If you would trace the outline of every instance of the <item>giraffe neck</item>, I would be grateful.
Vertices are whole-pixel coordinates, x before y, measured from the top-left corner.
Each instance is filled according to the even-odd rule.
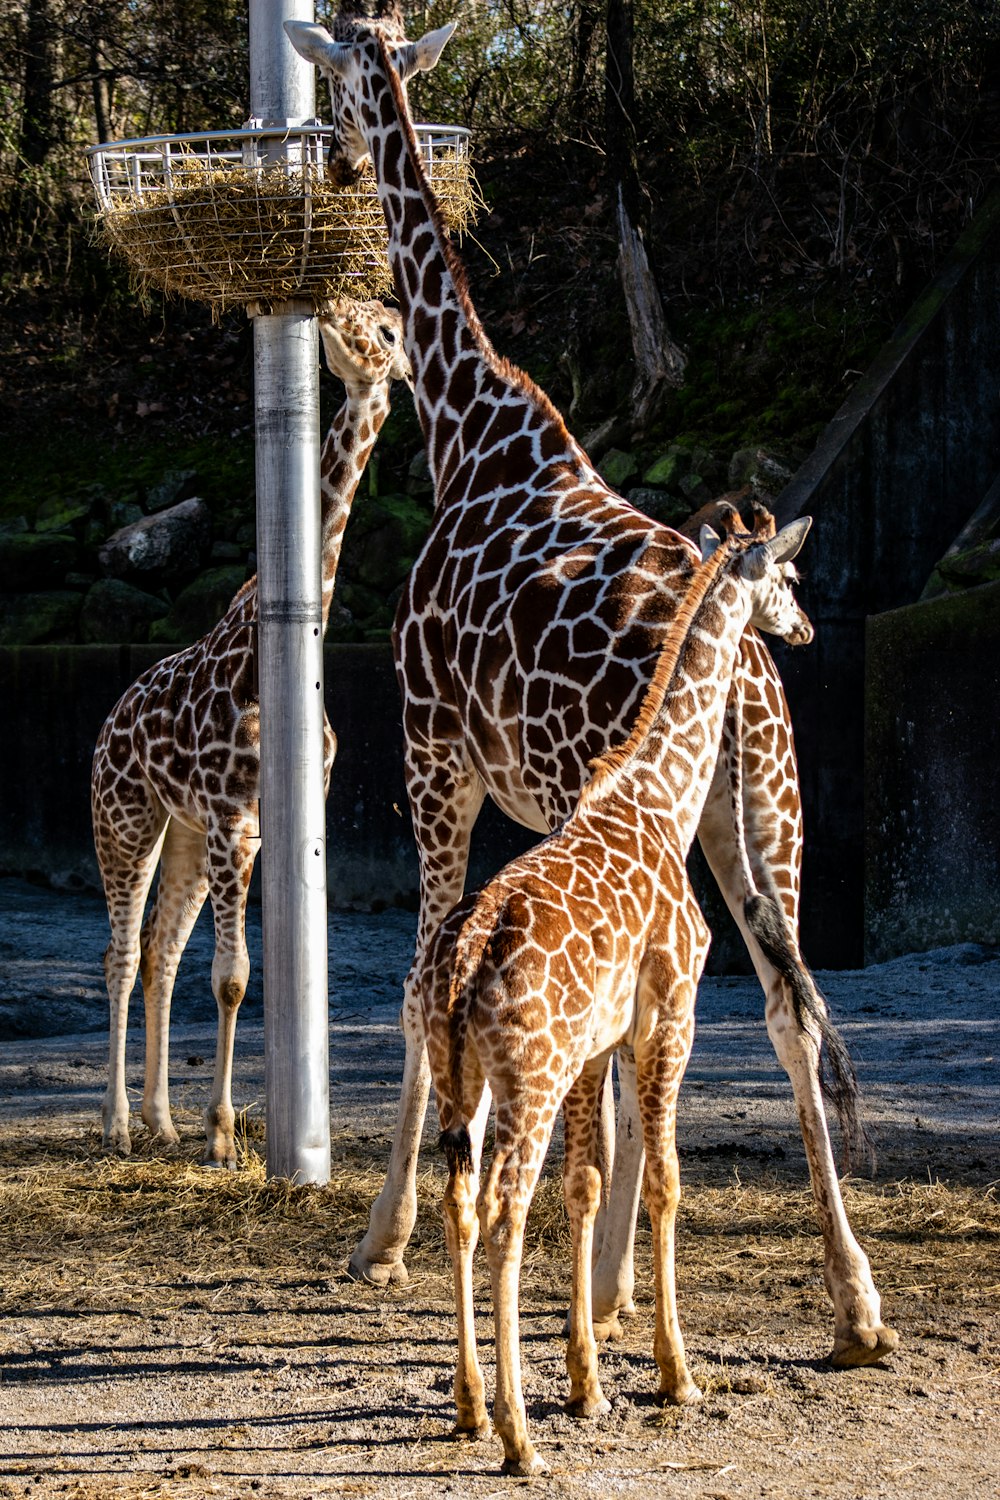
[[[626,813],[638,828],[653,828],[686,857],[696,833],[716,765],[731,682],[742,637],[750,619],[752,606],[749,587],[724,565],[727,559],[718,553],[719,562],[700,597],[687,612],[682,608],[667,637],[655,674],[628,741],[599,758],[579,806],[617,815]],[[713,570],[710,562],[699,571]],[[691,590],[698,589],[698,573]]]
[[[390,409],[388,388],[384,385],[348,387],[347,398],[334,417],[323,444],[320,461],[321,514],[322,618],[324,631],[329,617],[343,537],[354,496],[377,437]]]
[[[457,475],[471,443],[481,440],[480,452],[502,442],[511,431],[531,431],[538,461],[587,462],[548,398],[523,374],[497,355],[483,329],[464,285],[464,272],[451,249],[440,213],[423,169],[403,90],[380,40],[380,63],[367,76],[366,138],[388,231],[389,255],[404,323],[404,341],[414,374],[414,401],[425,438],[438,504],[448,503],[450,485]],[[493,424],[501,407],[504,415]]]

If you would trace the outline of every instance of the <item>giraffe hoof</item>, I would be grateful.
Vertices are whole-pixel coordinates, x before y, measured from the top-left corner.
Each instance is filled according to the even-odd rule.
[[[582,1396],[568,1401],[565,1409],[570,1416],[578,1420],[584,1420],[607,1414],[611,1411],[611,1404],[598,1389],[597,1395]]]
[[[222,1171],[237,1172],[238,1165],[235,1156],[229,1156],[218,1158],[207,1156],[202,1159],[200,1165],[205,1169]]]
[[[532,1450],[528,1456],[523,1458],[505,1458],[500,1469],[501,1475],[515,1477],[529,1477],[547,1472],[548,1466],[540,1456]]]
[[[102,1148],[107,1154],[127,1157],[131,1155],[131,1142],[128,1132],[113,1132],[103,1138]]]
[[[899,1337],[896,1331],[884,1325],[879,1325],[873,1328],[852,1329],[846,1337],[837,1337],[828,1362],[835,1368],[842,1369],[863,1367],[878,1363],[898,1348]]]
[[[457,1423],[448,1434],[449,1440],[457,1442],[482,1442],[491,1436],[492,1430],[488,1419],[484,1418],[482,1420],[468,1425]]]
[[[701,1390],[692,1380],[689,1379],[675,1391],[661,1390],[656,1393],[655,1400],[656,1404],[661,1407],[672,1406],[695,1406],[703,1400],[703,1394]]]
[[[348,1264],[347,1273],[351,1280],[364,1281],[378,1288],[384,1288],[390,1286],[404,1286],[408,1280],[408,1272],[405,1265],[401,1260],[386,1263],[369,1261],[353,1256]]]
[[[597,1342],[616,1341],[621,1340],[624,1336],[624,1331],[621,1324],[619,1310],[617,1309],[603,1318],[594,1320],[593,1327],[594,1338]]]

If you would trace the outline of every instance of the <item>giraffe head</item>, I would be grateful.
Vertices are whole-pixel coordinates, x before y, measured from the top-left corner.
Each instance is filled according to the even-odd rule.
[[[754,529],[748,532],[735,509],[727,506],[719,516],[726,534],[724,540],[711,526],[703,525],[700,534],[702,560],[707,561],[719,547],[727,544],[739,554],[733,571],[750,589],[752,605],[749,625],[781,638],[791,645],[809,644],[814,636],[814,629],[794,596],[792,588],[799,575],[793,563],[812,524],[812,517],[802,517],[777,532],[773,516],[762,506],[754,503]]]
[[[387,59],[402,88],[415,73],[433,69],[454,29],[454,22],[431,32],[411,43],[406,39],[402,14],[395,0],[380,0],[370,18],[350,0],[346,0],[335,20],[333,36],[324,26],[289,20],[283,25],[296,51],[319,68],[329,85],[332,108],[333,134],[327,164],[328,175],[337,186],[350,186],[356,179],[369,150],[361,119],[365,80]]]
[[[402,318],[398,310],[386,308],[380,301],[356,302],[348,298],[338,298],[322,304],[318,310],[319,326],[328,367],[352,392],[387,384],[393,380],[403,380],[412,390],[413,380],[411,366],[403,345]]]

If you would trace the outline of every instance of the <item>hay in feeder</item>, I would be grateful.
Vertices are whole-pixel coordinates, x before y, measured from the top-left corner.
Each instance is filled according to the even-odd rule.
[[[116,191],[98,216],[98,229],[129,264],[137,287],[157,286],[167,292],[210,303],[217,311],[254,302],[273,303],[294,298],[322,299],[346,295],[361,301],[393,293],[393,280],[387,254],[386,226],[370,165],[352,188],[337,188],[313,166],[289,172],[286,162],[255,168],[183,151],[172,156],[169,173],[135,191]],[[437,149],[429,175],[446,223],[461,235],[473,221],[480,199],[466,153]]]

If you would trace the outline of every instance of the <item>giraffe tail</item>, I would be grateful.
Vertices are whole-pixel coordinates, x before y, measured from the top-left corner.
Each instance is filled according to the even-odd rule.
[[[783,911],[775,898],[755,893],[745,901],[744,910],[747,925],[766,957],[789,985],[796,1021],[804,1030],[810,1021],[820,1037],[820,1081],[823,1092],[836,1111],[843,1143],[844,1165],[848,1170],[856,1159],[865,1160],[871,1169],[875,1160],[873,1143],[861,1117],[859,1086],[855,1069],[846,1045],[830,1018],[826,1001],[808,968],[794,948]]]
[[[474,1166],[468,1119],[464,1106],[464,1073],[469,1021],[469,991],[478,974],[486,948],[494,930],[496,914],[504,898],[504,893],[493,881],[479,895],[456,940],[451,963],[448,1008],[448,1070],[451,1099],[449,1107],[441,1111],[450,1115],[450,1122],[439,1135],[439,1146],[444,1151],[450,1171],[470,1173]]]

